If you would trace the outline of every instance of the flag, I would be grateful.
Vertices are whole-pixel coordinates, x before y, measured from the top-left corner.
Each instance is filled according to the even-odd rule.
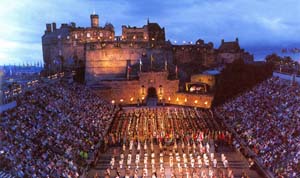
[[[165,71],[167,71],[167,60],[165,60]]]
[[[127,69],[129,73],[131,71],[131,67],[128,65]]]
[[[128,64],[127,69],[127,79],[129,80],[131,68]]]
[[[154,60],[154,58],[152,54],[151,55],[151,62],[155,61]]]
[[[151,71],[153,67],[153,63],[154,59],[152,53],[150,57],[151,65]]]

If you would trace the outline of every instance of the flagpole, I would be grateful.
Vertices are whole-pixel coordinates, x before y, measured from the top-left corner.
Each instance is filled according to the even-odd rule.
[[[178,77],[178,68],[177,64],[175,69],[176,75],[176,80]]]
[[[165,60],[165,71],[167,71],[167,60]]]
[[[128,64],[127,69],[127,80],[129,80],[130,74],[130,66]]]
[[[151,57],[150,61],[151,59],[151,72],[153,69],[153,56],[152,53],[150,59]]]

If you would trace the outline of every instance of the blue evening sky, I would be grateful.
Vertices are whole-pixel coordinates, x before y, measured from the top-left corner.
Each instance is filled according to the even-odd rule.
[[[76,22],[77,26],[85,27],[90,25],[89,15],[94,11],[99,15],[101,27],[107,22],[111,22],[115,26],[116,35],[121,35],[121,25],[142,26],[146,23],[148,17],[151,22],[157,22],[162,26],[166,28],[166,38],[173,42],[194,41],[200,38],[208,42],[210,41],[214,43],[215,47],[219,47],[221,40],[231,41],[238,37],[240,42],[241,47],[254,54],[257,60],[262,59],[265,55],[274,51],[278,53],[281,48],[286,47],[290,48],[295,47],[300,48],[300,0],[286,0],[282,1],[274,0],[183,0],[179,1],[171,0],[152,0],[150,1],[140,0],[31,0],[0,0],[0,64],[17,64],[30,63],[38,61],[42,61],[42,52],[41,37],[44,32],[46,23],[56,22],[58,27],[63,23]],[[300,58],[298,54],[294,58]]]

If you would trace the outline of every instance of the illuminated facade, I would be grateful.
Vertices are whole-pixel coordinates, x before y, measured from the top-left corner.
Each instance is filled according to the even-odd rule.
[[[193,93],[186,94],[178,92],[179,86],[178,73],[190,70],[190,66],[197,68],[202,66],[209,68],[232,61],[246,54],[239,46],[237,41],[232,45],[223,42],[219,49],[215,49],[212,42],[205,43],[203,40],[199,39],[194,44],[190,43],[181,45],[173,44],[165,39],[165,29],[161,27],[156,23],[152,23],[148,20],[146,25],[140,27],[122,26],[122,35],[116,35],[114,27],[111,23],[107,23],[101,28],[98,14],[93,14],[90,16],[91,22],[91,27],[76,27],[76,23],[62,24],[60,28],[56,28],[56,23],[46,24],[46,29],[42,39],[43,55],[46,71],[60,71],[66,68],[77,69],[79,68],[83,70],[83,77],[86,84],[92,87],[96,85],[106,87],[106,89],[101,91],[97,90],[99,94],[115,103],[128,103],[140,102],[148,96],[148,90],[154,89],[158,95],[157,97],[167,103],[204,107],[210,107],[212,97],[204,95],[210,88],[208,83],[204,88],[197,84],[190,84],[189,90],[201,91],[201,95]],[[158,82],[150,83],[154,75]]]

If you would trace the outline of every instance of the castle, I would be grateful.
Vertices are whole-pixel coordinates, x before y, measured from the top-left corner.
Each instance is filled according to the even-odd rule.
[[[110,95],[113,96],[112,90],[122,91],[129,87],[136,86],[131,90],[140,91],[139,101],[146,96],[143,88],[146,84],[148,89],[152,87],[157,90],[164,91],[164,95],[159,97],[166,99],[178,91],[178,73],[190,70],[187,66],[191,65],[196,68],[201,67],[210,68],[218,66],[226,63],[230,63],[237,59],[242,59],[245,61],[253,61],[253,56],[241,49],[238,40],[231,42],[224,42],[224,39],[219,49],[215,49],[212,42],[206,43],[202,39],[197,40],[194,44],[190,43],[181,45],[173,44],[165,39],[165,29],[158,24],[147,21],[147,24],[141,27],[122,26],[122,34],[119,36],[115,34],[114,26],[110,23],[106,23],[103,28],[99,24],[99,16],[95,14],[90,15],[91,27],[82,28],[77,26],[74,22],[67,24],[61,24],[60,28],[56,28],[56,23],[46,24],[46,29],[42,39],[43,58],[46,70],[53,71],[61,70],[65,68],[75,69],[79,67],[84,68],[84,79],[86,84],[91,86],[99,84],[110,89]],[[174,83],[167,87],[161,87],[163,82],[164,86],[168,83]],[[153,81],[161,81],[152,85],[147,85]],[[178,103],[179,97],[173,96]],[[119,81],[117,90],[115,81]],[[127,101],[133,100],[129,95]],[[182,100],[188,100],[183,95]],[[162,74],[157,76],[153,72]],[[126,99],[119,98],[121,101]]]

